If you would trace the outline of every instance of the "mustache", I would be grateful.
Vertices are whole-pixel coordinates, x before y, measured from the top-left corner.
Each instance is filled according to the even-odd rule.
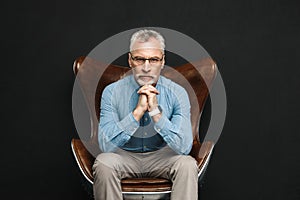
[[[151,77],[153,79],[158,77],[155,75],[148,75],[140,74],[136,74],[137,79],[138,78],[143,77]]]

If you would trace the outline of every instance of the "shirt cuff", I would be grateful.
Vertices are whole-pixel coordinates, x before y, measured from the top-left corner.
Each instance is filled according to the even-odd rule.
[[[159,121],[154,124],[154,128],[156,132],[157,132],[163,136],[162,133],[162,131],[169,121],[169,119],[162,113],[160,118]]]
[[[122,130],[124,130],[124,134],[125,133],[128,135],[132,136],[138,128],[139,127],[139,123],[137,122],[133,116],[132,112],[126,116],[122,121],[120,121],[119,125]]]

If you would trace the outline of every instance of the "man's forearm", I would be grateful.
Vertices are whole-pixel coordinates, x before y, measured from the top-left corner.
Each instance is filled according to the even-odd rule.
[[[102,151],[106,152],[113,151],[110,149],[114,149],[117,147],[121,147],[128,141],[138,128],[139,127],[139,123],[135,120],[132,113],[129,113],[124,119],[118,122],[115,121],[111,115],[105,115],[108,117],[103,117],[100,121],[98,133],[99,144]]]

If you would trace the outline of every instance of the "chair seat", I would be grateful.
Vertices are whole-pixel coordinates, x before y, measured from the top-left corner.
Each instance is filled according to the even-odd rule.
[[[122,191],[125,192],[157,192],[170,191],[172,186],[172,184],[169,180],[162,178],[129,178],[121,180]],[[92,170],[92,166],[95,159],[86,148],[87,147],[90,149],[95,149],[94,145],[89,142],[83,141],[79,139],[72,139],[72,148],[73,154],[79,165],[82,172],[82,173],[86,174],[91,183],[93,182]]]
[[[157,192],[170,191],[172,186],[172,184],[169,180],[161,178],[131,178],[129,179],[124,179],[121,181],[122,191],[125,192]]]

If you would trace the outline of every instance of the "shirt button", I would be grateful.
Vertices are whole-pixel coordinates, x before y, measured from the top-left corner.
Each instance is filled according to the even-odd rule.
[[[145,118],[145,122],[149,121],[148,120],[148,118]]]
[[[159,128],[156,130],[160,131],[162,129]]]
[[[145,132],[144,134],[146,137],[147,133],[147,132]]]

